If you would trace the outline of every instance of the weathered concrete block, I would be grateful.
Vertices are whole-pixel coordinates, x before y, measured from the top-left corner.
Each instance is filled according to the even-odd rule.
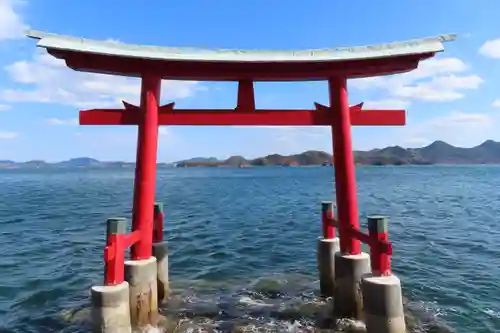
[[[167,241],[162,241],[164,242],[153,243],[153,255],[156,259],[157,263],[157,281],[158,297],[158,301],[160,304],[168,298],[170,292],[169,285],[169,278],[168,255],[168,250]]]
[[[362,253],[354,255],[338,253],[335,254],[335,281],[334,304],[334,311],[336,316],[341,317],[347,317],[359,319],[363,319],[363,301],[360,286],[362,276],[370,272],[370,256],[366,253]]]
[[[367,333],[376,333],[380,332],[391,333],[406,333],[406,328],[400,280],[395,275],[385,276],[375,276],[368,274],[362,278],[361,286],[362,290],[365,318]]]
[[[130,286],[130,315],[132,327],[136,327],[143,328],[149,325],[156,326],[158,318],[157,263],[156,258],[152,257],[145,260],[131,260],[125,261],[125,278]]]
[[[91,312],[92,324],[92,333],[131,333],[131,322],[129,296],[129,285],[126,281],[120,284],[109,286],[93,286],[91,289],[91,298],[92,308]]]
[[[317,244],[317,260],[319,276],[320,286],[321,295],[325,297],[334,297],[335,275],[335,255],[339,250],[339,238],[335,238],[329,239],[319,238]]]

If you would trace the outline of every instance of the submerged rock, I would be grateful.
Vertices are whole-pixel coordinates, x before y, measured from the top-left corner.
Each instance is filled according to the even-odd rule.
[[[77,323],[89,323],[91,319],[91,309],[89,308],[81,308],[77,309],[70,309],[64,310],[59,313],[61,319],[64,321],[72,324]]]

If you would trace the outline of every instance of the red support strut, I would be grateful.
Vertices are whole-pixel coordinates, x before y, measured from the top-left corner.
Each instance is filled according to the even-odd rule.
[[[331,239],[335,238],[335,226],[334,207],[332,202],[323,202],[322,205],[322,233],[323,239]]]
[[[340,250],[342,253],[355,254],[361,253],[361,248],[360,241],[349,234],[349,229],[359,230],[359,222],[356,192],[355,167],[352,146],[350,111],[348,102],[347,81],[345,77],[329,78],[329,88],[330,106],[333,120],[332,129],[336,193],[340,238]]]
[[[236,111],[253,112],[255,109],[255,105],[254,88],[253,81],[249,80],[240,80],[238,83],[238,89],[237,104]]]
[[[125,252],[126,246],[125,241],[127,221],[125,218],[111,218],[107,220],[107,231],[106,246],[104,252],[105,271],[104,278],[104,285],[116,285],[122,283],[124,280],[124,268]]]
[[[370,257],[372,273],[378,276],[384,276],[391,275],[391,269],[390,260],[392,252],[392,246],[390,251],[383,251],[383,250],[378,243],[381,242],[388,243],[388,222],[386,217],[382,216],[368,216],[368,224],[369,236],[374,244],[370,247]]]
[[[158,140],[158,108],[160,96],[161,78],[155,75],[148,74],[142,76],[141,97],[141,114],[138,129],[137,156],[136,161],[136,172],[134,188],[134,204],[132,225],[133,231],[138,230],[141,236],[138,242],[132,246],[131,253],[133,260],[138,260],[149,259],[152,255],[152,246],[155,193],[156,171],[157,152]]]
[[[163,204],[158,202],[154,204],[154,216],[153,237],[153,243],[158,243],[163,241],[164,219],[164,213]]]

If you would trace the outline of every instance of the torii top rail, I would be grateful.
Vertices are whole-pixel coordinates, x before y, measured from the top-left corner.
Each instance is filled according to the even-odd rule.
[[[141,95],[141,106],[135,106],[123,101],[124,109],[97,109],[80,111],[80,125],[138,125],[137,163],[134,190],[134,201],[132,225],[135,243],[132,247],[132,258],[137,260],[151,258],[158,130],[158,125],[268,125],[283,126],[300,125],[332,127],[337,203],[341,253],[360,254],[360,241],[348,231],[359,229],[354,163],[352,151],[351,125],[405,125],[405,110],[362,110],[362,103],[354,106],[349,106],[346,79],[379,76],[407,72],[417,68],[420,61],[429,58],[444,50],[443,42],[453,40],[456,35],[449,35],[380,45],[313,50],[287,51],[264,51],[218,50],[131,45],[63,36],[34,31],[29,31],[27,36],[38,40],[38,46],[44,48],[55,57],[64,60],[69,68],[79,71],[138,77],[142,78]],[[201,109],[195,110],[176,109],[174,103],[159,106],[161,79],[215,81],[238,81],[238,96],[236,109],[220,110]],[[254,81],[308,81],[328,79],[329,87],[330,107],[315,103],[315,108],[308,110],[256,110],[253,85]]]

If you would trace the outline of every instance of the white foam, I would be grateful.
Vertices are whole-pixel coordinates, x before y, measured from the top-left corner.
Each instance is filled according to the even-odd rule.
[[[144,328],[138,331],[141,333],[163,333],[166,331],[160,328],[156,327],[154,327],[149,325]]]
[[[485,312],[484,313],[490,316],[495,318],[499,318],[500,320],[500,311],[495,311],[489,308],[487,308],[481,311]]]
[[[255,300],[249,297],[246,296],[239,298],[238,302],[246,305],[262,307],[271,307],[274,305],[268,304],[266,303],[261,301]]]

